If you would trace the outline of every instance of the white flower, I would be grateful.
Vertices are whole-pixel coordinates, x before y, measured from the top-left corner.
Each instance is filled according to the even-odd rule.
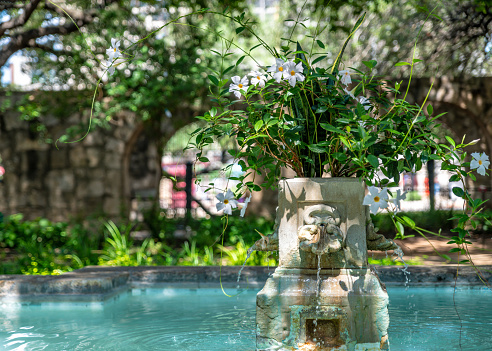
[[[345,85],[351,84],[352,83],[350,75],[350,72],[347,70],[342,70],[337,73],[341,76],[341,83]]]
[[[248,87],[248,80],[246,76],[245,75],[242,79],[238,76],[233,76],[231,79],[233,83],[231,84],[229,88],[229,92],[233,92],[235,96],[239,99],[241,97],[241,93],[240,90],[242,90],[246,91]]]
[[[401,193],[401,191],[399,188],[396,192],[396,197],[393,198],[389,200],[389,201],[393,203],[397,209],[397,210],[401,211],[401,203],[400,205],[401,200],[407,199],[406,198],[406,196],[407,192]]]
[[[248,74],[251,76],[253,76],[253,78],[251,78],[251,84],[257,86],[258,84],[261,88],[265,87],[266,79],[266,77],[259,72],[258,71],[254,71]]]
[[[283,77],[288,80],[290,85],[294,87],[296,83],[296,81],[304,81],[305,78],[303,74],[302,75],[303,71],[302,63],[298,63],[297,66],[294,62],[290,61],[283,66],[284,70],[283,71]]]
[[[118,41],[114,38],[112,38],[111,41],[111,46],[110,48],[106,50],[106,53],[109,57],[109,61],[114,61],[112,60],[121,56],[121,52],[119,51],[120,41]]]
[[[344,90],[343,88],[344,92],[352,98],[355,99],[355,97],[353,93],[353,89],[352,91],[348,91],[345,87]]]
[[[387,203],[388,199],[387,188],[384,188],[380,190],[377,187],[371,186],[369,188],[369,194],[366,195],[363,201],[363,205],[370,205],[370,212],[375,215],[379,209],[387,208],[388,204]]]
[[[359,102],[364,108],[367,111],[371,106],[369,99],[363,96],[360,96],[356,98]]]
[[[244,218],[245,212],[250,201],[251,201],[252,195],[250,194],[251,195],[247,198],[245,200],[240,211],[240,216]]]
[[[222,211],[220,210],[224,209],[224,213],[230,215],[232,214],[232,208],[236,208],[238,203],[234,196],[233,192],[229,189],[225,194],[223,193],[218,194],[216,197],[219,201],[216,205],[217,212],[218,211]]]
[[[489,159],[489,157],[484,153],[481,154],[477,153],[473,153],[470,155],[474,158],[473,159],[470,164],[470,168],[473,169],[477,168],[477,172],[482,175],[486,175],[486,170],[490,164]]]
[[[282,80],[284,69],[285,69],[284,65],[287,63],[281,59],[277,58],[276,59],[276,64],[270,67],[267,71],[268,72],[276,72],[274,73],[273,73],[273,77],[277,83],[280,83],[281,78]]]

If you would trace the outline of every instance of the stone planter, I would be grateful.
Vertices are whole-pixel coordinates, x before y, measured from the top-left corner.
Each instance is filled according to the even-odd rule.
[[[362,204],[364,196],[364,184],[355,178],[298,178],[280,181],[277,215],[276,231],[272,236],[255,245],[255,249],[273,249],[279,247],[279,265],[257,296],[257,350],[389,350],[387,331],[389,321],[387,309],[388,297],[385,288],[375,273],[368,268],[367,259],[368,235],[372,246],[376,242],[381,247],[394,248],[394,244],[375,234],[366,209]]]

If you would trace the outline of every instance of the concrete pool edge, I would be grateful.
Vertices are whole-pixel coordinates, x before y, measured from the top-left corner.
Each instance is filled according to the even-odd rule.
[[[220,289],[220,281],[227,288],[236,288],[239,266],[202,266],[198,267],[190,266],[168,266],[118,267],[89,266],[72,272],[56,276],[0,275],[0,303],[25,302],[99,302],[104,301],[132,288],[148,288],[152,287],[167,288],[215,288]],[[409,287],[424,286],[454,286],[457,269],[456,265],[444,266],[408,266]],[[273,273],[275,267],[246,266],[242,272],[239,287],[245,289],[260,289],[264,284],[269,274]],[[404,285],[407,279],[399,266],[376,266],[375,269],[382,282],[389,286]],[[460,266],[457,285],[461,287],[483,285],[473,267]],[[478,266],[486,280],[492,281],[492,266]]]

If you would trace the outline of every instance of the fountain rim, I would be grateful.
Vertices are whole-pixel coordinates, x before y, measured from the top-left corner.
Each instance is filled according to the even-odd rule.
[[[156,266],[122,267],[89,266],[72,272],[56,276],[0,275],[0,304],[16,302],[25,303],[48,302],[103,302],[133,288],[188,288],[192,289],[207,288],[215,288],[220,289],[220,276],[225,289],[237,289],[237,276],[240,266]],[[440,266],[409,266],[410,278],[409,287],[454,287],[457,265],[442,265]],[[241,289],[261,289],[267,279],[274,271],[276,267],[254,266],[246,266],[242,272]],[[398,266],[374,266],[381,281],[387,286],[405,286],[405,275]],[[460,272],[456,284],[461,287],[478,287],[483,286],[473,267],[460,265]],[[489,281],[492,281],[492,265],[487,266],[478,266]]]

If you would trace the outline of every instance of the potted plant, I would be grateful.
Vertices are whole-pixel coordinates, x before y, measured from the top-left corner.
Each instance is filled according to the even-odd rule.
[[[404,225],[423,233],[410,218],[396,215],[406,194],[390,189],[398,186],[401,172],[417,172],[429,159],[441,159],[443,169],[454,170],[453,181],[475,176],[465,168],[478,169],[483,175],[490,162],[485,154],[474,154],[472,163],[465,162],[466,155],[461,149],[475,142],[457,144],[448,137],[449,145],[441,144],[435,133],[440,115],[434,116],[432,106],[423,101],[420,105],[406,102],[409,86],[403,92],[399,83],[393,84],[372,74],[377,61],[362,61],[359,67],[346,67],[343,62],[343,54],[348,42],[364,19],[364,14],[357,21],[334,61],[329,63],[325,54],[314,53],[313,48],[324,49],[325,45],[314,35],[308,52],[292,39],[278,50],[269,46],[259,37],[259,42],[271,55],[271,66],[266,66],[256,61],[249,50],[245,50],[235,65],[209,75],[213,100],[216,106],[199,118],[205,122],[204,127],[194,131],[192,145],[198,149],[197,161],[208,161],[202,150],[219,138],[236,138],[237,148],[229,151],[245,173],[232,179],[239,182],[235,189],[221,189],[217,197],[217,210],[231,216],[234,209],[240,209],[242,216],[254,191],[270,187],[279,187],[279,202],[274,233],[259,240],[253,248],[259,250],[279,250],[279,266],[257,297],[257,349],[282,349],[290,348],[333,347],[389,349],[387,304],[388,298],[384,286],[368,268],[367,250],[398,250],[397,244],[377,234],[368,213],[376,214],[380,210],[390,211],[400,238],[404,238]],[[455,188],[452,192],[468,201],[471,211],[462,217],[451,242],[466,254],[466,222],[479,212],[482,201],[472,199],[466,190]],[[227,76],[247,57],[255,62],[258,68],[243,75]],[[254,32],[242,16],[234,19],[239,25],[237,32],[246,31]],[[293,179],[283,179],[282,170],[288,168],[296,175]],[[413,56],[410,62],[400,62],[397,66],[413,66],[421,61]],[[256,174],[263,174],[264,182],[259,185],[253,182]],[[233,42],[225,40],[227,49],[219,56],[226,57]],[[243,205],[237,201],[250,192]],[[369,187],[366,195],[363,184]]]

